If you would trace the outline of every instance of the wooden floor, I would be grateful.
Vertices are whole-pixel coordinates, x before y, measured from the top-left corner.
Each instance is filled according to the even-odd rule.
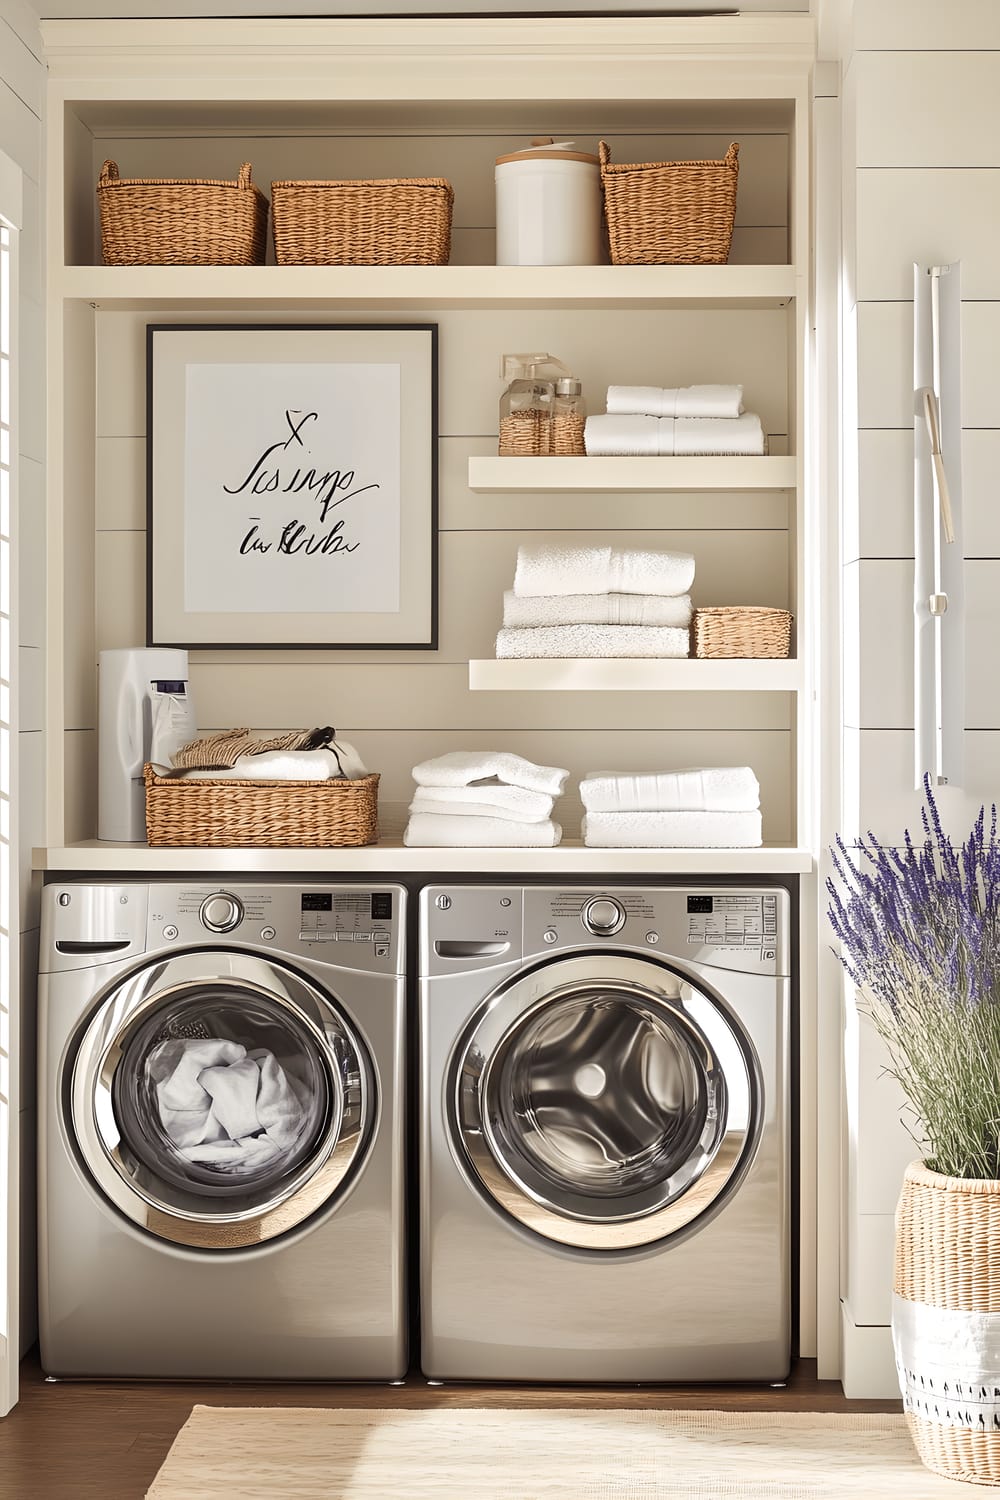
[[[813,1361],[799,1361],[784,1390],[744,1386],[607,1388],[459,1386],[431,1387],[415,1372],[401,1386],[220,1383],[203,1384],[46,1382],[34,1353],[21,1366],[21,1402],[0,1425],[0,1497],[4,1500],[141,1500],[193,1405],[253,1406],[450,1408],[459,1407],[559,1407],[832,1411],[897,1411],[900,1403],[846,1401],[837,1382],[817,1381]]]

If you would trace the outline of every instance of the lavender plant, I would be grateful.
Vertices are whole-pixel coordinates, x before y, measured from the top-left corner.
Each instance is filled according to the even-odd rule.
[[[850,850],[839,838],[832,856],[839,883],[828,879],[830,921],[841,946],[841,962],[859,990],[890,1055],[889,1072],[898,1079],[916,1118],[913,1133],[931,1170],[962,1178],[1000,1179],[1000,852],[995,804],[988,824],[982,807],[967,840],[956,849],[944,831],[928,778],[924,778],[926,805],[922,810],[923,840],[916,844],[906,832],[902,849],[882,846],[871,833]]]

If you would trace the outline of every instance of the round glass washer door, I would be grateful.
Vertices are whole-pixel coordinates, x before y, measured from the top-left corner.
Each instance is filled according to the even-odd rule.
[[[206,1250],[233,1250],[261,1243],[288,1232],[329,1203],[355,1174],[372,1133],[376,1097],[375,1076],[366,1048],[332,999],[299,975],[273,962],[234,952],[203,950],[159,962],[121,981],[102,1002],[80,1038],[72,1068],[67,1104],[73,1137],[85,1168],[108,1199],[131,1220],[159,1238]]]
[[[746,1172],[756,1147],[762,1115],[760,1074],[752,1044],[722,1004],[667,966],[622,955],[603,954],[562,960],[513,978],[488,997],[457,1046],[448,1083],[452,1132],[465,1162],[483,1192],[509,1215],[544,1237],[563,1244],[597,1250],[630,1249],[662,1240],[718,1209]]]

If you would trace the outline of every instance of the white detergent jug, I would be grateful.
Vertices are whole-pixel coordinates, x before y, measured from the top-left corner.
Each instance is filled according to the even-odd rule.
[[[551,138],[535,138],[529,148],[496,158],[496,264],[501,265],[591,265],[606,262],[602,219],[602,192],[598,157],[574,150],[574,141],[553,142]]]
[[[176,748],[196,736],[197,730],[189,689],[187,650],[175,648],[134,648],[99,652],[99,757],[98,838],[123,842],[141,842],[146,840],[144,762],[152,758],[155,704],[159,707],[157,730],[162,744]]]

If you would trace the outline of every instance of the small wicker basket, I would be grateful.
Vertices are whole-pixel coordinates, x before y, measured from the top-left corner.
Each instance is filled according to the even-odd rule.
[[[352,847],[375,843],[378,837],[377,804],[379,773],[352,780],[336,778],[309,782],[220,780],[194,780],[158,776],[147,763],[145,769],[147,843],[155,847]]]
[[[451,225],[454,194],[450,182],[439,178],[323,181],[276,181],[271,184],[275,257],[278,264],[369,265],[447,265],[450,255]]]
[[[251,181],[251,165],[244,162],[235,181],[203,179],[120,178],[116,162],[108,160],[102,165],[97,192],[100,213],[103,259],[110,265],[263,265],[266,255],[268,200]]]
[[[729,257],[735,215],[738,173],[738,143],[732,143],[723,159],[611,165],[608,145],[602,141],[599,147],[605,211],[612,264],[723,264]]]
[[[945,1343],[940,1324],[988,1324],[1000,1314],[1000,1181],[946,1177],[915,1161],[907,1167],[896,1214],[893,1329],[898,1371],[908,1425],[921,1461],[931,1470],[953,1479],[988,1485],[1000,1485],[1000,1430],[991,1418],[1000,1406],[1000,1367],[988,1336],[974,1357],[959,1337]],[[927,1333],[918,1331],[926,1316]],[[972,1368],[962,1367],[971,1358]]]
[[[721,606],[717,607],[696,608],[693,615],[692,634],[693,655],[698,658],[786,658],[789,654],[792,616],[788,611],[776,608],[758,607]]]

